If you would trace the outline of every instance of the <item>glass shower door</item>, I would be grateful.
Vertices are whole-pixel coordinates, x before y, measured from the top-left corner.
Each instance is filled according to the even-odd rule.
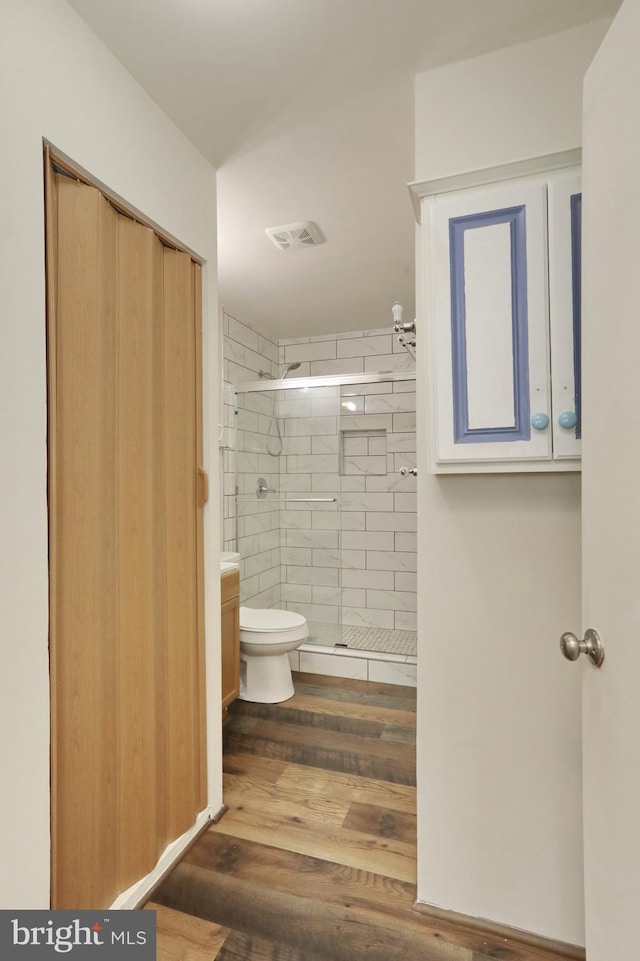
[[[236,537],[236,548],[241,558],[241,604],[254,608],[270,608],[280,606],[281,555],[280,548],[280,456],[274,422],[276,393],[272,391],[252,391],[236,394],[235,428],[235,473],[225,477],[225,491],[234,490]]]
[[[401,656],[416,656],[417,564],[417,512],[416,477],[408,471],[416,464],[416,417],[415,378],[381,375],[375,380],[346,383],[341,386],[340,447],[342,582],[342,641],[351,649],[391,653]]]
[[[254,608],[279,607],[305,615],[309,626],[309,642],[333,646],[340,643],[341,605],[340,492],[338,421],[340,409],[340,387],[278,387],[275,383],[264,390],[237,392],[235,469],[237,548],[241,556],[241,603]]]
[[[237,391],[237,432],[236,475],[237,546],[242,558],[241,600],[250,607],[280,607],[305,615],[310,629],[309,642],[324,646],[392,653],[398,657],[415,656],[417,593],[416,478],[408,470],[416,464],[415,420],[415,379],[406,373],[330,378],[313,384],[314,378],[243,385]],[[231,479],[226,477],[226,490],[231,489]]]
[[[305,615],[309,626],[309,642],[330,646],[341,644],[341,577],[342,559],[341,554],[339,444],[340,388],[336,386],[304,386],[279,392],[278,411],[282,428],[283,446],[280,477],[281,503],[282,607]]]

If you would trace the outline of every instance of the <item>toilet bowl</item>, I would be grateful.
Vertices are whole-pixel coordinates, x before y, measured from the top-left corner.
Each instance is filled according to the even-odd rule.
[[[240,699],[258,703],[277,703],[292,697],[294,692],[288,653],[298,648],[309,634],[305,617],[293,612],[276,609],[254,609],[240,606],[239,618],[240,634]]]

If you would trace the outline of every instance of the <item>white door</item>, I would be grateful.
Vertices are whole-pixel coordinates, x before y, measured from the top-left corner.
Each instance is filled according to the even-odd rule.
[[[640,953],[640,618],[640,262],[640,0],[625,0],[586,78],[583,183],[583,384],[584,388],[583,487],[583,628],[597,628],[606,649],[606,661],[599,671],[581,657],[583,677],[585,872],[588,961],[636,961]]]

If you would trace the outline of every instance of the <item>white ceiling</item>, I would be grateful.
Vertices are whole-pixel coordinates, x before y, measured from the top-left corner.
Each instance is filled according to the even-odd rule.
[[[414,221],[406,184],[413,179],[413,80],[415,72],[552,33],[617,12],[621,0],[106,0],[68,0],[132,74],[218,170],[220,300],[231,314],[275,338],[390,326],[392,301],[400,299],[408,316],[414,313]],[[282,252],[265,236],[264,228],[306,220],[318,222],[328,242],[316,248]]]

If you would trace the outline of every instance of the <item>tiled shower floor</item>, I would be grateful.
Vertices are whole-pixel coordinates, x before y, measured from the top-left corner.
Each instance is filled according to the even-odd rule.
[[[375,652],[416,657],[417,653],[417,635],[415,631],[353,626],[342,626],[308,622],[309,634],[305,644],[316,645],[325,648],[332,648]]]

